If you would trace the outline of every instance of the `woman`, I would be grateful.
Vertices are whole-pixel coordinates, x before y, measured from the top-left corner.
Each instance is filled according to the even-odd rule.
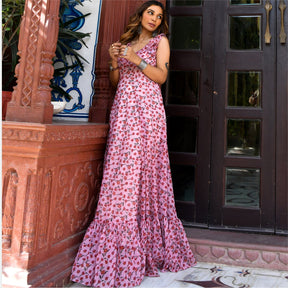
[[[125,33],[121,36],[120,41],[112,44],[109,51],[111,57],[110,70],[110,80],[117,89],[110,117],[110,128],[105,157],[103,177],[97,210],[95,217],[88,229],[79,250],[73,267],[71,280],[88,286],[101,287],[131,287],[138,286],[145,276],[159,276],[158,270],[176,272],[190,267],[197,264],[190,249],[182,224],[176,214],[167,147],[166,124],[165,114],[160,85],[166,81],[168,71],[170,51],[168,40],[165,35],[168,31],[164,8],[160,2],[154,1],[148,1],[141,6],[131,18]]]

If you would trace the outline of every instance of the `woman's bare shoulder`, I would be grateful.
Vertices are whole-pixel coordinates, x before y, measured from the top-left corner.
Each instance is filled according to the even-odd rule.
[[[168,38],[164,35],[163,35],[160,40],[158,46],[158,48],[162,49],[166,49],[168,48],[169,50],[169,42]]]

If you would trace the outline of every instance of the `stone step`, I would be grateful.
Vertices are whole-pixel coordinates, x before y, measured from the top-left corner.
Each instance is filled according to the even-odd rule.
[[[188,239],[193,252],[198,262],[209,262],[237,266],[242,266],[256,268],[272,269],[288,271],[288,237],[284,236],[268,235],[254,234],[242,232],[238,232],[224,231],[185,227]]]

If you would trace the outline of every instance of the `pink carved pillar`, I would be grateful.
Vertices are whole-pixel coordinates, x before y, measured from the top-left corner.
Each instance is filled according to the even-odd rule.
[[[53,107],[51,103],[51,95],[50,80],[53,76],[54,69],[52,63],[52,59],[55,53],[58,35],[59,23],[59,19],[58,15],[59,11],[60,0],[26,0],[25,8],[20,30],[18,53],[20,57],[19,63],[16,67],[15,74],[18,80],[12,95],[12,99],[8,105],[7,110],[6,120],[13,121],[44,123],[51,123],[53,115]]]
[[[109,81],[109,65],[108,63],[110,59],[108,51],[109,45],[118,40],[125,26],[127,10],[127,0],[103,0],[102,5],[100,23],[95,70],[96,78],[94,85],[95,89],[95,93],[92,105],[89,112],[89,122],[97,122],[104,123],[108,121],[110,106],[115,92],[112,88]]]

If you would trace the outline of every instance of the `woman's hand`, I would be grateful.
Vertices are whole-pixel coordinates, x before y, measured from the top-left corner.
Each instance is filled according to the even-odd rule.
[[[112,70],[111,71],[110,69],[109,77],[112,85],[115,87],[117,86],[119,79],[118,60],[119,55],[120,57],[120,51],[121,43],[119,42],[114,42],[109,48],[109,52],[111,59],[110,65],[112,66]],[[111,69],[111,67],[109,68]]]
[[[145,75],[153,81],[159,84],[163,84],[166,81],[168,73],[170,53],[169,41],[166,37],[162,37],[159,43],[156,56],[156,67],[148,64],[142,71]],[[133,63],[140,68],[139,65],[141,61],[146,59],[141,59],[133,49],[132,47],[123,44],[120,48],[119,57],[124,58]]]
[[[110,46],[108,52],[109,50],[109,54],[112,60],[113,61],[117,62],[117,58],[119,57],[120,53],[121,44],[120,42],[116,42],[114,43]]]
[[[141,62],[141,59],[134,51],[131,46],[125,45],[121,45],[119,52],[119,57],[120,57],[124,58],[133,63],[136,64],[139,62],[139,58]]]

